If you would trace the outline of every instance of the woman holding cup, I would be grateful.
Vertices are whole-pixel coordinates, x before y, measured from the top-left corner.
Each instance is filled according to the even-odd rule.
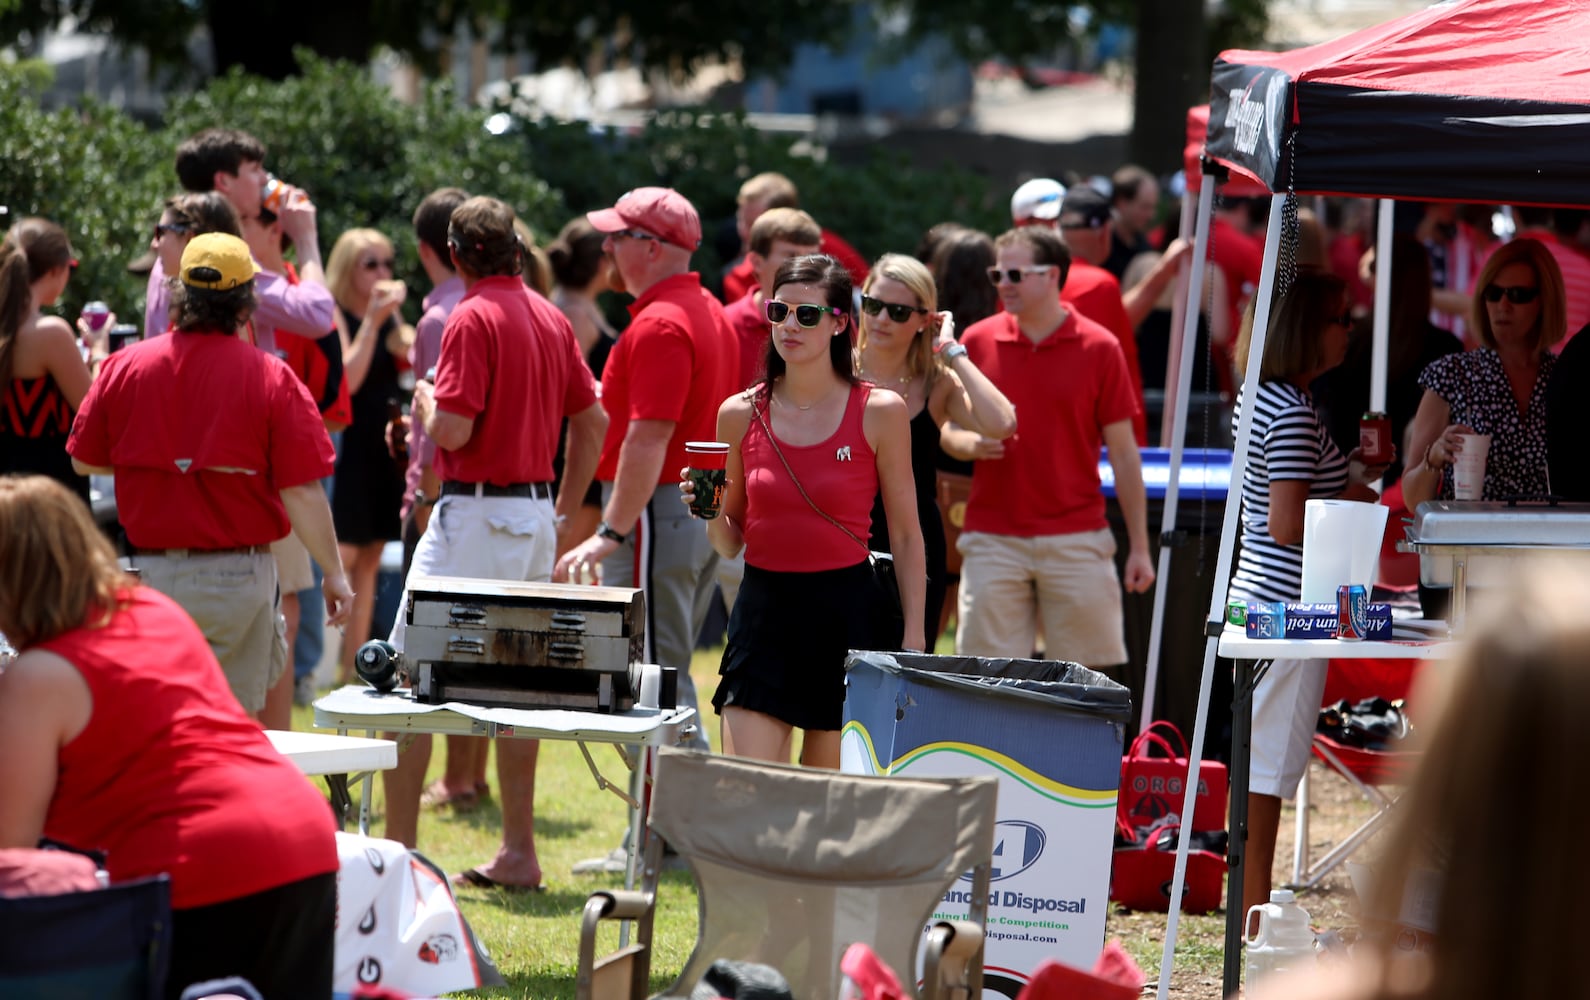
[[[906,405],[896,393],[880,392],[856,376],[850,341],[852,286],[848,271],[833,257],[808,254],[782,263],[764,306],[771,331],[765,362],[766,381],[725,401],[719,410],[718,438],[728,446],[722,511],[705,523],[714,548],[726,558],[745,550],[746,572],[731,618],[714,706],[722,717],[722,743],[726,753],[768,761],[789,762],[794,728],[803,729],[802,764],[837,769],[844,697],[844,660],[850,648],[923,648],[924,561],[911,468],[911,440]],[[904,618],[904,635],[880,636],[877,624],[884,616],[869,561],[870,509],[880,491],[887,514]],[[698,517],[712,512],[695,490],[714,457],[691,453],[703,468],[681,470],[681,495]]]
[[[1547,494],[1545,396],[1555,358],[1550,350],[1567,332],[1563,276],[1547,247],[1527,237],[1503,245],[1487,260],[1476,282],[1472,306],[1474,329],[1483,347],[1439,359],[1427,367],[1418,380],[1425,391],[1409,429],[1406,455],[1420,458],[1403,473],[1402,483],[1406,506],[1414,511],[1420,502],[1440,498],[1474,500]]]
[[[946,590],[947,541],[936,498],[936,469],[941,427],[947,421],[994,441],[1006,439],[1017,430],[1014,406],[968,358],[966,348],[956,342],[954,317],[937,309],[937,291],[931,272],[915,258],[887,253],[874,264],[863,287],[857,355],[858,374],[865,381],[903,397],[909,414],[917,513],[925,543],[927,584],[924,612],[924,649],[932,651]],[[880,494],[873,506],[871,548],[889,552],[889,521]]]

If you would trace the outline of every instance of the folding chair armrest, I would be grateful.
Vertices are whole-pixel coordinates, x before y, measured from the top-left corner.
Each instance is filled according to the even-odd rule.
[[[604,919],[638,919],[646,915],[654,903],[653,893],[633,890],[602,890],[591,894],[585,906],[584,917],[585,924],[594,927],[594,921]]]
[[[922,1000],[951,1000],[956,997],[975,999],[981,996],[982,961],[984,928],[970,921],[936,921],[923,944],[923,983]]]
[[[576,990],[577,1000],[591,1000],[598,967],[596,956],[596,937],[601,921],[609,919],[634,920],[644,923],[645,930],[628,950],[643,954],[649,947],[649,923],[655,897],[653,892],[614,890],[601,890],[590,894],[583,909],[579,945]],[[642,955],[638,968],[644,971],[649,965],[649,956]],[[634,987],[638,990],[645,990],[644,973],[641,982]]]

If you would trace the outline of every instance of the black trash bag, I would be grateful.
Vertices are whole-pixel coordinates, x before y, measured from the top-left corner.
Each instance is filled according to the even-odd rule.
[[[721,997],[730,1000],[793,1000],[792,991],[786,979],[776,968],[763,964],[734,960],[720,959],[713,962],[691,993],[691,1000],[717,1000]]]
[[[1405,712],[1402,700],[1391,701],[1380,697],[1370,697],[1354,703],[1343,700],[1321,709],[1316,731],[1340,745],[1375,751],[1398,750],[1396,745],[1408,736],[1412,728]]]

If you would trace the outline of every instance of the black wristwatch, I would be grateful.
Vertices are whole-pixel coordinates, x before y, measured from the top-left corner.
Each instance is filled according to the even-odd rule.
[[[614,542],[618,544],[624,544],[629,536],[614,529],[604,521],[599,523],[596,531],[596,535]]]

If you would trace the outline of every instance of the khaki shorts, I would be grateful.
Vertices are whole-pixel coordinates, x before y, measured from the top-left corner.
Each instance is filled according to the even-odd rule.
[[[271,545],[271,553],[276,561],[279,586],[282,594],[295,594],[314,585],[313,569],[309,553],[294,531]]]
[[[1292,799],[1311,757],[1313,736],[1318,722],[1329,663],[1323,659],[1290,660],[1275,659],[1260,679],[1253,694],[1250,773],[1250,792]]]
[[[1121,588],[1113,560],[1116,544],[1108,528],[1090,532],[1034,537],[1023,537],[974,532],[963,533],[956,543],[962,559],[958,604],[957,654],[965,655],[1022,658],[1034,654],[1038,625],[1042,625],[1047,657],[1101,669],[1123,663],[1128,659],[1124,641]]]
[[[205,636],[237,700],[247,712],[257,712],[264,707],[267,690],[280,678],[288,663],[284,618],[280,613],[275,561],[270,554],[233,553],[212,555],[196,554],[181,557],[138,555],[131,559],[143,583],[168,596],[186,611]]]

